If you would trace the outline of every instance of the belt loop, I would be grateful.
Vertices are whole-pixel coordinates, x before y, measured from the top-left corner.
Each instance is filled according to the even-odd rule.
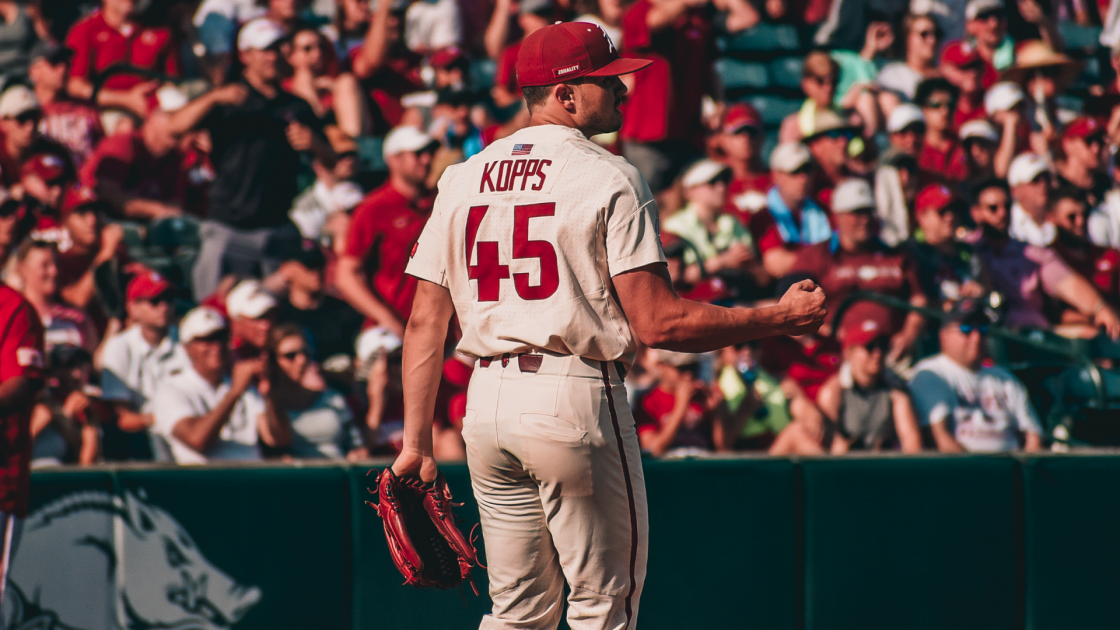
[[[492,357],[484,357],[480,359],[480,368],[488,368],[492,362]]]
[[[505,353],[504,355],[503,353],[501,360],[502,366],[503,368],[508,366],[510,355],[509,353]]]

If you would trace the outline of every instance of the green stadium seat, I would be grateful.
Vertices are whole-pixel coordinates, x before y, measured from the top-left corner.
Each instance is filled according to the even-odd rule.
[[[1096,26],[1083,26],[1067,21],[1060,21],[1058,25],[1059,32],[1068,49],[1087,49],[1094,50],[1100,47],[1099,38],[1103,28]]]
[[[801,99],[792,99],[763,94],[751,96],[745,100],[758,110],[767,126],[777,126],[788,115],[798,111],[802,103]]]
[[[496,72],[496,62],[489,59],[477,59],[470,62],[470,81],[472,89],[478,91],[488,91],[490,87],[494,85],[494,79]]]
[[[740,61],[730,58],[721,58],[716,61],[715,66],[716,73],[720,80],[725,90],[735,90],[749,88],[767,88],[771,82],[766,64],[761,63]]]
[[[387,166],[384,161],[382,149],[383,142],[383,138],[371,136],[362,136],[355,139],[358,149],[358,170],[361,172],[368,172],[387,171]]]
[[[142,256],[145,252],[146,228],[138,224],[125,221],[117,221],[116,224],[120,226],[124,233],[124,243],[131,257]]]
[[[727,37],[722,42],[722,47],[729,52],[762,52],[778,50],[797,50],[801,48],[800,38],[797,30],[791,25],[778,25],[761,23],[752,28]]]
[[[190,217],[175,217],[152,222],[148,228],[147,244],[149,248],[161,249],[167,252],[173,252],[182,247],[188,247],[196,249],[200,246],[199,226],[197,220]]]
[[[800,85],[803,61],[803,57],[784,57],[770,61],[769,68],[769,73],[773,83],[773,86],[794,89],[800,89]]]

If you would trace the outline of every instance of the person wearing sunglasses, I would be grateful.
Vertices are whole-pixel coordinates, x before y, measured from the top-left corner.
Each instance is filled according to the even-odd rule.
[[[910,255],[915,262],[921,287],[930,304],[940,304],[946,301],[966,296],[977,297],[985,292],[986,279],[979,258],[973,255],[971,246],[957,238],[957,230],[965,205],[943,184],[930,184],[920,191],[914,205],[914,217],[918,229],[900,247]]]
[[[1042,156],[1034,153],[1022,153],[1011,162],[1007,179],[1013,202],[1010,212],[1009,234],[1011,238],[1044,248],[1053,241],[1055,234],[1054,226],[1046,220],[1047,196],[1052,187],[1053,177],[1050,171],[1050,162]]]
[[[967,179],[968,173],[963,147],[957,137],[954,125],[956,106],[959,95],[959,89],[944,78],[937,78],[924,81],[918,86],[914,101],[921,107],[926,123],[926,131],[922,149],[918,159],[919,165],[924,170],[935,173],[951,182],[962,182]]]
[[[746,103],[737,103],[727,108],[721,129],[720,144],[732,174],[728,189],[727,211],[734,213],[745,226],[753,215],[766,206],[766,194],[772,183],[772,178],[763,158],[763,142],[765,138],[764,120],[758,110]]]
[[[1042,447],[1042,430],[1026,389],[1016,377],[1002,367],[982,365],[990,323],[980,299],[965,298],[947,304],[939,335],[941,352],[918,363],[909,382],[909,388],[920,425],[929,430],[940,452],[1040,451]]]
[[[940,67],[945,78],[960,91],[952,127],[958,129],[969,121],[985,119],[984,98],[985,90],[983,79],[987,66],[975,47],[965,42],[956,42],[948,44],[941,54]]]
[[[900,29],[901,35],[896,41],[899,49],[898,54],[901,60],[885,65],[879,72],[876,81],[880,89],[879,103],[884,113],[888,118],[899,103],[912,101],[918,84],[925,79],[939,76],[937,65],[937,55],[942,37],[942,31],[933,17],[928,15],[908,14],[903,18]]]
[[[730,450],[735,437],[727,429],[735,422],[717,387],[711,389],[700,377],[702,355],[697,354],[657,350],[656,357],[657,384],[637,402],[635,416],[636,429],[642,450],[658,457]],[[753,411],[750,405],[744,405],[737,410],[741,412]]]
[[[857,131],[856,127],[831,110],[821,110],[816,112],[811,133],[806,134],[802,142],[808,149],[816,166],[811,191],[816,201],[825,207],[832,190],[842,181],[851,176],[848,148]]]
[[[1052,249],[1022,242],[1010,236],[1010,197],[1006,181],[990,180],[974,187],[971,216],[979,228],[974,250],[981,260],[990,280],[992,290],[1000,293],[1006,305],[1003,323],[1010,328],[1048,330],[1051,324],[1044,311],[1045,297],[1057,298],[1091,320],[1094,328],[1100,329],[1113,340],[1120,338],[1120,318],[1088,280],[1084,279],[1063,262]]]
[[[782,143],[773,150],[770,160],[775,185],[766,193],[767,207],[754,214],[751,218],[749,226],[760,251],[764,268],[774,279],[786,276],[796,261],[798,252],[803,248],[831,238],[832,229],[827,212],[811,198],[811,185],[814,168],[812,157],[808,149],[800,143]]]
[[[1055,165],[1057,173],[1056,183],[1058,187],[1072,187],[1081,190],[1091,208],[1100,205],[1112,184],[1110,177],[1106,174],[1108,141],[1105,126],[1096,117],[1083,115],[1074,120],[1064,128],[1061,136],[1062,158],[1057,160]]]
[[[1098,246],[1088,239],[1087,225],[1088,207],[1083,192],[1075,188],[1063,187],[1052,190],[1048,197],[1047,219],[1056,229],[1057,233],[1051,247],[1063,261],[1079,274],[1091,282],[1113,309],[1120,307],[1120,250]],[[1075,310],[1066,308],[1062,311],[1061,320],[1062,324],[1091,324],[1089,320]]]
[[[38,154],[53,154],[63,161],[66,172],[71,173],[75,172],[67,149],[56,142],[40,134],[40,124],[43,114],[41,106],[34,93],[28,88],[22,85],[13,85],[0,94],[0,160],[0,183],[12,190],[13,196],[18,198],[22,196],[21,167],[32,156]]]
[[[105,442],[104,455],[107,460],[151,460],[164,449],[153,449],[148,431],[154,424],[154,395],[170,376],[189,366],[189,360],[178,338],[177,330],[171,322],[174,288],[168,280],[156,272],[145,270],[133,276],[126,289],[126,309],[131,326],[105,341],[101,355],[102,370],[101,375],[102,399],[114,406],[117,422],[105,426]]]
[[[1011,65],[1014,58],[1014,43],[1007,35],[1006,9],[1002,0],[970,0],[965,8],[965,29],[967,37],[964,41],[975,48],[984,62],[985,66],[983,78],[984,88],[990,87],[998,78],[998,72]]]
[[[799,111],[784,118],[779,131],[779,142],[791,142],[800,140],[815,132],[814,118],[818,113],[831,109],[836,96],[840,69],[838,64],[826,51],[812,51],[805,58],[802,66],[801,89],[807,97]]]

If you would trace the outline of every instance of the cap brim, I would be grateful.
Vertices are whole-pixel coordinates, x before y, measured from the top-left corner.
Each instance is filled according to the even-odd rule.
[[[628,58],[619,58],[609,63],[605,66],[597,70],[588,73],[581,76],[620,76],[636,72],[645,68],[652,64],[652,60]]]

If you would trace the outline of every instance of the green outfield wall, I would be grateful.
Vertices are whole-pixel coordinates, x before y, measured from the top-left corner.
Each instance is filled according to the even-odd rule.
[[[998,456],[835,458],[792,460],[763,458],[644,462],[651,515],[649,574],[641,602],[639,629],[725,628],[796,629],[1055,629],[1120,628],[1120,455],[1047,456]],[[113,467],[35,472],[32,477],[32,514],[27,520],[2,610],[5,627],[77,630],[179,628],[257,630],[474,629],[488,606],[485,571],[476,570],[479,598],[468,589],[445,592],[406,588],[390,561],[378,517],[366,505],[368,467],[296,465],[194,469]],[[478,520],[465,466],[445,466],[445,471],[465,522]]]

